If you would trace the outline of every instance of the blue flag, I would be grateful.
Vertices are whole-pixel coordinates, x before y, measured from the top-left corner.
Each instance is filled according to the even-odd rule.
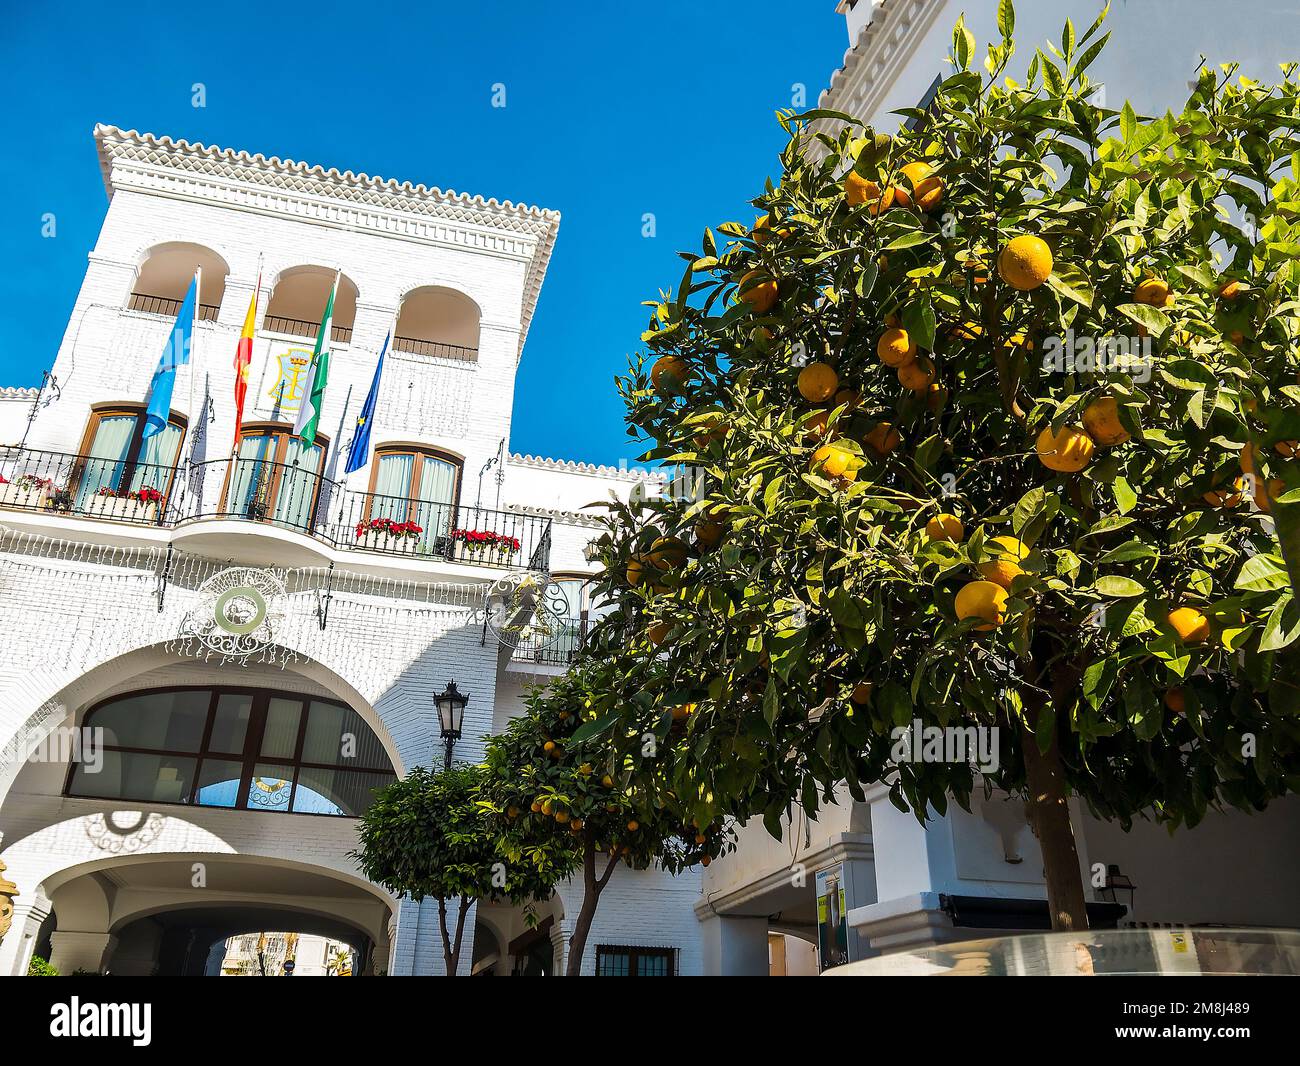
[[[146,422],[141,436],[148,438],[168,427],[176,367],[187,364],[189,360],[197,305],[197,274],[187,292],[151,382],[149,401],[145,416]]]
[[[357,420],[356,427],[350,446],[348,458],[345,468],[345,473],[351,473],[363,468],[367,464],[369,456],[371,428],[377,403],[385,355],[391,336],[391,330],[383,344],[372,382],[361,412]]]

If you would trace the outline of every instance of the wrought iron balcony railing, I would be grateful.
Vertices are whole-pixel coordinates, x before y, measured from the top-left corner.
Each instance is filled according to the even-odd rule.
[[[551,519],[528,514],[347,490],[342,484],[303,467],[247,457],[181,463],[176,467],[27,448],[0,448],[0,507],[171,527],[202,519],[230,519],[268,524],[306,534],[339,548],[415,558],[439,558],[470,565],[546,571],[550,565]]]
[[[0,447],[0,507],[152,525],[164,525],[176,479],[175,468],[135,461],[26,448]]]
[[[134,292],[129,296],[128,309],[148,313],[174,317],[179,313],[183,300],[173,299]],[[219,305],[200,304],[198,318],[203,321],[216,321],[220,310]]]
[[[315,340],[320,328],[320,323],[315,321],[301,320],[280,316],[273,316],[268,314],[263,317],[262,330]],[[352,327],[333,325],[331,329],[331,340],[337,343],[351,343],[353,331]]]
[[[478,361],[478,351],[477,347],[472,347],[400,336],[395,336],[392,341],[392,347],[394,352],[469,362]]]
[[[566,667],[571,664],[584,643],[590,623],[586,618],[568,618],[557,623],[551,622],[551,630],[527,633],[514,648],[511,658],[514,662]]]

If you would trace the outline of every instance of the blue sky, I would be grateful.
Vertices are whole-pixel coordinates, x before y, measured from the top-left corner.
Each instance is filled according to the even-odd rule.
[[[811,107],[844,55],[848,35],[832,0],[559,4],[498,0],[450,4],[34,4],[0,0],[0,94],[9,104],[13,156],[0,173],[0,260],[4,265],[0,320],[0,385],[34,385],[51,365],[107,205],[90,132],[98,122],[541,206],[562,211],[560,236],[519,371],[512,445],[519,452],[614,463],[635,457],[612,381],[637,346],[647,311],[639,303],[681,278],[677,249],[697,248],[702,227],[755,214],[747,204],[776,166],[783,135],[773,116],[802,82]],[[492,84],[505,84],[507,107],[491,107]],[[191,85],[206,85],[207,107],[191,106]],[[56,215],[57,237],[41,237],[42,215]],[[642,238],[642,215],[655,214],[657,236]]]

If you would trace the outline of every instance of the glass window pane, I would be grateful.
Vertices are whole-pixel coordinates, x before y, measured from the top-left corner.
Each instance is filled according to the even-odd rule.
[[[76,508],[82,510],[87,501],[102,488],[118,489],[128,451],[136,429],[137,416],[133,414],[105,415],[99,419],[77,487]]]
[[[265,756],[285,758],[291,758],[295,755],[302,701],[297,699],[271,698],[268,704],[265,728],[261,746],[261,754]]]
[[[183,691],[137,694],[100,708],[91,716],[90,726],[104,730],[103,742],[114,746],[190,752],[198,752],[201,743],[212,693],[207,690],[187,690]]]
[[[243,764],[237,761],[213,759],[206,759],[202,762],[198,782],[197,803],[204,806],[235,807],[238,800]]]
[[[391,773],[369,773],[330,769],[305,768],[299,770],[299,780],[292,807],[294,812],[320,814],[358,816],[366,811],[373,801],[372,790],[390,784],[396,777]]]
[[[308,723],[301,760],[306,763],[319,763],[365,768],[387,767],[389,761],[377,737],[356,712],[350,708],[327,702],[313,701],[310,706]]]
[[[630,956],[625,953],[601,952],[599,956],[598,976],[628,976],[630,968]]]
[[[663,955],[643,955],[638,956],[637,963],[637,976],[668,976],[668,957]]]
[[[243,752],[248,722],[251,711],[253,696],[249,694],[224,693],[219,696],[210,739],[206,750],[227,753],[238,753]]]
[[[260,810],[283,811],[288,810],[292,785],[293,767],[260,763],[255,766],[253,777],[249,785],[247,796],[247,806],[251,809]]]
[[[165,803],[188,803],[197,760],[188,757],[105,751],[97,772],[94,765],[79,764],[69,790],[74,795]]]
[[[280,482],[276,494],[276,505],[273,517],[275,521],[297,529],[312,529],[319,484],[318,476],[323,452],[319,445],[305,446],[297,437],[290,437],[286,443],[284,465],[280,471]]]
[[[168,490],[172,470],[176,464],[183,433],[180,427],[169,423],[161,432],[143,439],[130,487],[131,491],[138,491],[143,487],[150,487],[164,493]]]

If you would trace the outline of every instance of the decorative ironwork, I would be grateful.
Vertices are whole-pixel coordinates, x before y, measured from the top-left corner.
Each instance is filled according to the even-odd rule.
[[[514,650],[522,645],[535,649],[545,648],[563,639],[570,624],[570,604],[562,586],[546,577],[540,578],[531,574],[512,574],[491,584],[485,595],[483,644],[490,633],[501,646]]]
[[[202,585],[199,591],[204,601],[186,614],[178,634],[182,637],[192,637],[223,658],[239,661],[263,650],[274,642],[274,626],[284,616],[273,609],[277,601],[286,594],[282,580],[269,570],[245,567],[232,567],[220,571]]]

